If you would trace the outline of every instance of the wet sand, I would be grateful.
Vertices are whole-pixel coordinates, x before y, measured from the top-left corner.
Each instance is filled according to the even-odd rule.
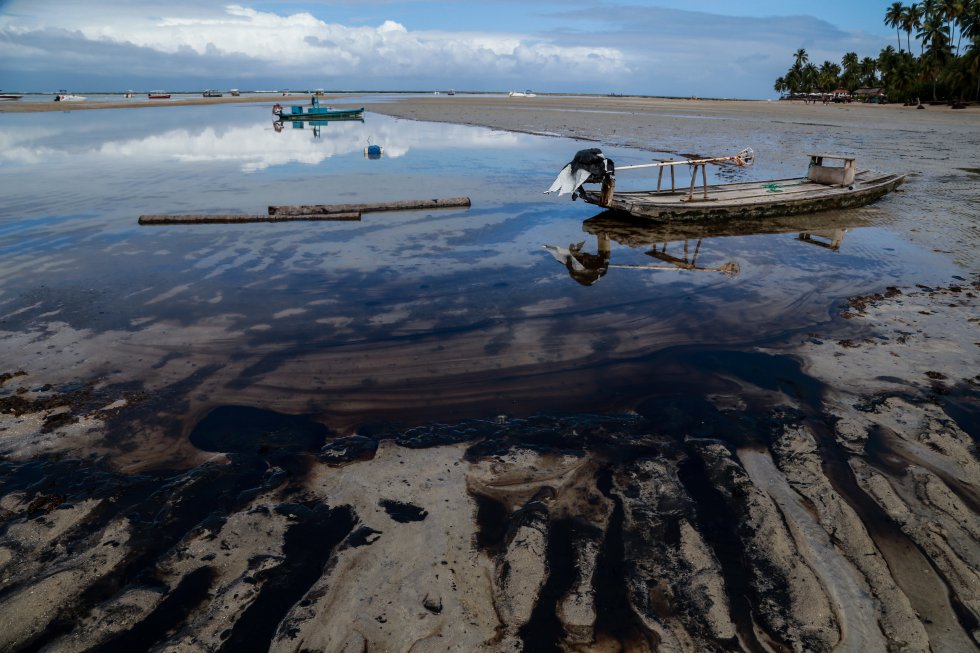
[[[820,325],[740,351],[720,350],[692,360],[708,378],[698,395],[669,396],[618,415],[504,416],[403,428],[269,413],[220,411],[174,435],[152,393],[86,378],[71,392],[43,388],[65,370],[0,369],[0,647],[6,650],[125,651],[152,641],[165,651],[429,651],[974,650],[980,641],[980,463],[976,454],[980,380],[980,271],[976,256],[976,174],[968,172],[980,132],[980,111],[874,106],[585,98],[436,98],[377,104],[367,109],[405,118],[472,124],[686,154],[680,135],[694,120],[715,152],[764,141],[766,155],[790,165],[816,143],[861,153],[874,166],[913,174],[901,197],[903,215],[887,222],[888,229],[962,262],[963,274],[940,287],[887,288],[834,307]],[[495,391],[493,369],[483,369],[439,387],[448,396]],[[937,187],[947,198],[942,215],[923,225]],[[11,351],[51,338],[34,332],[5,342]],[[457,341],[466,360],[479,360],[483,340]],[[278,404],[301,414],[303,398]],[[355,396],[372,402],[370,387]],[[356,366],[358,351],[342,364]]]

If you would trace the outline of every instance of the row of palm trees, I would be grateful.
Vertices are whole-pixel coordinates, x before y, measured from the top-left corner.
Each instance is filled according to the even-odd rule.
[[[882,87],[891,101],[907,101],[921,97],[943,98],[947,100],[980,99],[980,0],[924,0],[910,5],[894,1],[885,14],[884,23],[896,30],[898,50],[889,45],[882,50],[877,58],[859,58],[855,52],[846,53],[840,63],[825,61],[820,67],[809,61],[809,56],[803,48],[796,51],[793,64],[785,75],[775,80],[774,89],[780,93],[829,93],[843,87],[852,92],[859,87]]]

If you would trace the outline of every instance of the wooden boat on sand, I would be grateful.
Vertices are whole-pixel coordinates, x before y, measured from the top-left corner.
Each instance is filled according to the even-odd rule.
[[[810,155],[810,164],[806,176],[761,181],[708,185],[705,168],[707,164],[727,163],[737,165],[751,165],[753,157],[750,150],[745,150],[738,155],[705,159],[671,161],[623,167],[619,170],[649,167],[660,168],[656,190],[620,192],[615,191],[615,168],[610,161],[597,170],[594,162],[588,178],[582,183],[600,183],[600,190],[575,189],[574,193],[581,196],[586,202],[639,217],[671,221],[763,218],[852,208],[869,204],[895,189],[904,182],[906,176],[868,170],[856,171],[854,157],[817,154]],[[673,168],[678,165],[691,166],[691,182],[685,187],[677,187]],[[826,159],[843,161],[843,166],[824,166]],[[670,169],[670,187],[665,189],[664,172]]]

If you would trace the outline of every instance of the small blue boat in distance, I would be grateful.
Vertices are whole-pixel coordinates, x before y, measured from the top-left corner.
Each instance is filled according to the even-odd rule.
[[[320,107],[318,98],[314,97],[311,106],[291,105],[288,112],[282,105],[276,103],[271,110],[278,120],[288,121],[299,120],[305,121],[328,120],[362,119],[364,108],[340,109],[329,107]]]

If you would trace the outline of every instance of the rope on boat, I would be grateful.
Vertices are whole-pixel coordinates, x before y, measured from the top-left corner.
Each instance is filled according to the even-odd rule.
[[[791,184],[787,184],[771,183],[761,185],[762,188],[766,188],[768,192],[782,192],[785,187],[800,185],[805,182],[802,181]]]

